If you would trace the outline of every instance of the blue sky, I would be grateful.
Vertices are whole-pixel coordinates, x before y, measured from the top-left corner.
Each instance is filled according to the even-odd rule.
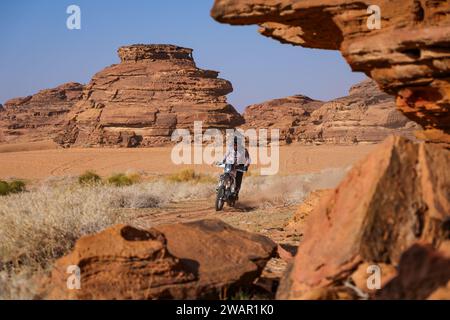
[[[229,102],[241,111],[248,105],[266,100],[301,93],[317,99],[327,100],[345,95],[351,85],[366,77],[360,73],[352,73],[339,52],[308,49],[282,44],[257,34],[257,26],[231,26],[217,23],[208,15],[214,0],[130,0],[126,1],[112,0],[1,0],[0,8],[0,104],[13,97],[24,96],[71,81],[87,83],[94,74],[107,66],[120,62],[116,52],[119,46],[137,43],[167,43],[193,48],[198,67],[220,71],[220,77],[232,82],[235,91],[228,96]],[[72,4],[80,5],[81,10],[82,30],[70,30],[66,29],[67,7]]]

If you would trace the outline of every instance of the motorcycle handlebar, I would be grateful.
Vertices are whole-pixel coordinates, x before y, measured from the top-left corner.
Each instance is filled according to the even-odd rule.
[[[224,168],[226,164],[224,163],[216,163],[215,166],[220,168]],[[247,172],[246,168],[244,169],[236,168],[236,171],[245,173],[246,172]]]

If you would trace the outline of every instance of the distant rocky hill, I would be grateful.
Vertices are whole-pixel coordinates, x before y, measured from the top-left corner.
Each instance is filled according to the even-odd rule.
[[[230,128],[243,124],[243,117],[226,101],[226,95],[233,90],[231,82],[218,78],[218,72],[196,68],[192,54],[194,50],[170,45],[133,45],[119,48],[118,53],[122,63],[108,67],[96,74],[85,88],[82,100],[74,106],[67,118],[67,123],[62,133],[55,140],[63,146],[98,146],[147,147],[170,143],[172,132],[178,128],[192,129],[195,121],[203,121],[203,128]]]
[[[370,143],[383,141],[389,134],[394,134],[414,138],[413,131],[419,129],[418,125],[408,119],[399,111],[395,107],[395,102],[393,97],[379,90],[375,82],[371,80],[365,80],[351,88],[348,96],[325,102],[317,101],[302,95],[268,101],[247,107],[244,113],[245,123],[242,128],[280,128],[280,140],[287,143],[297,142],[302,143],[321,143],[344,144],[364,142]]]
[[[0,143],[11,142],[29,142],[46,140],[51,139],[60,133],[65,122],[65,117],[75,103],[81,99],[83,87],[80,83],[67,83],[52,89],[43,90],[34,95],[25,97],[12,99],[6,102],[2,108],[0,104]]]
[[[280,140],[289,143],[294,139],[295,129],[303,123],[306,123],[311,116],[312,112],[319,109],[323,105],[323,101],[318,101],[302,95],[297,95],[289,97],[271,100],[259,104],[255,104],[247,107],[243,115],[246,123],[240,127],[243,129],[274,128],[280,129]]]

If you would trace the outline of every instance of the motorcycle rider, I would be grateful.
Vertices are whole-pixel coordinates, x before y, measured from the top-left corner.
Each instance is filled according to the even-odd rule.
[[[238,137],[234,135],[234,140],[233,147],[229,147],[226,152],[226,153],[222,162],[226,164],[231,164],[235,165],[235,168],[238,169],[243,170],[247,172],[249,167],[251,163],[251,159],[248,151],[245,147],[243,143],[243,139],[238,139]],[[238,200],[239,192],[241,187],[243,176],[243,172],[239,171],[236,171],[235,184],[236,182],[235,195],[236,200]]]

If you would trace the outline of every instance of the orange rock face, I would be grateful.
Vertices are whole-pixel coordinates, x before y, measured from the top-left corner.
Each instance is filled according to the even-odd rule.
[[[302,95],[298,95],[289,97],[267,101],[262,103],[252,105],[247,107],[243,115],[246,123],[242,126],[242,129],[256,129],[260,128],[271,129],[280,129],[280,140],[287,143],[294,142],[296,139],[295,132],[298,127],[305,124],[310,117],[312,112],[318,109],[324,103]]]
[[[259,275],[267,262],[276,252],[276,244],[266,237],[235,229],[219,220],[202,220],[188,223],[162,226],[148,230],[142,230],[124,225],[118,225],[97,234],[80,238],[71,253],[56,262],[50,278],[46,282],[46,290],[39,297],[47,299],[192,299],[227,297],[240,287],[250,286]],[[67,286],[68,277],[67,268],[72,265],[80,268],[80,289],[69,290]]]
[[[260,104],[249,106],[244,113],[245,123],[242,128],[280,128],[280,140],[288,143],[297,142],[309,144],[322,144],[326,143],[335,144],[372,143],[381,142],[390,134],[399,135],[413,139],[415,131],[421,127],[409,120],[399,111],[395,107],[395,101],[393,97],[379,90],[375,82],[371,80],[365,80],[351,88],[348,96],[326,102],[316,101],[304,96],[296,96],[268,101]]]
[[[450,183],[450,151],[437,146],[423,143],[417,144],[400,137],[390,137],[365,159],[355,166],[334,192],[324,197],[308,219],[303,240],[300,245],[292,267],[283,281],[277,294],[282,299],[294,299],[307,297],[316,290],[336,287],[343,284],[361,263],[366,262],[371,264],[384,263],[397,265],[403,252],[416,242],[428,243],[437,246],[449,237],[450,201],[448,194]]]
[[[324,189],[322,190],[317,190],[310,193],[304,200],[300,205],[292,218],[284,228],[288,230],[294,232],[299,235],[303,235],[305,231],[305,226],[309,216],[310,216],[311,212],[315,209],[322,199],[332,192],[334,191],[330,189]]]
[[[171,134],[177,128],[192,129],[195,121],[203,121],[203,128],[212,127],[222,129],[233,127],[243,123],[241,115],[227,102],[225,95],[233,91],[231,83],[218,77],[218,72],[198,69],[192,57],[192,50],[170,45],[133,45],[119,48],[118,53],[121,59],[121,63],[109,67],[96,74],[85,88],[82,101],[77,104],[67,118],[67,124],[64,131],[55,141],[64,146],[120,146],[125,147],[152,146],[170,143]]]
[[[436,249],[429,245],[421,245],[417,244],[408,249],[401,257],[398,269],[398,276],[393,279],[382,288],[376,295],[377,299],[389,300],[396,299],[421,300],[425,299],[436,300],[450,300],[450,292],[449,288],[450,280],[450,242],[447,240],[447,245],[440,248]]]
[[[43,90],[34,95],[26,97],[12,99],[6,102],[3,108],[0,105],[0,143],[17,142],[29,142],[47,140],[53,138],[58,134],[65,122],[65,117],[75,103],[81,99],[83,87],[80,83],[67,83],[52,89]]]
[[[397,106],[407,117],[417,122],[427,130],[420,136],[434,142],[450,143],[450,79],[450,67],[448,38],[450,38],[450,4],[447,0],[427,1],[402,1],[380,0],[376,1],[332,0],[305,0],[301,1],[287,0],[245,0],[241,1],[227,0],[216,0],[211,15],[220,22],[239,25],[256,24],[260,26],[260,33],[285,43],[312,48],[340,50],[354,71],[362,71],[375,80],[384,90],[397,96]],[[380,8],[381,29],[369,28],[372,11],[367,11],[370,5],[376,5]]]

